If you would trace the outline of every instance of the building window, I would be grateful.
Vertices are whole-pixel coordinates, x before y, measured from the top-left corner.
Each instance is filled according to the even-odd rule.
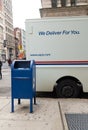
[[[51,0],[52,7],[55,8],[57,7],[57,0]]]
[[[66,0],[61,0],[61,6],[64,7],[66,6]]]
[[[76,6],[76,0],[71,0],[71,6]]]

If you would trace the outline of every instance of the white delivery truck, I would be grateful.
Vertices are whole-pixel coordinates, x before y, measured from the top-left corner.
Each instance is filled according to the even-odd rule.
[[[36,74],[37,92],[51,92],[58,97],[72,98],[79,97],[79,96],[82,91],[84,92],[88,92],[88,16],[79,16],[77,17],[72,17],[52,18],[48,18],[36,19],[30,20],[32,19],[28,19],[25,21],[26,33],[26,58],[29,60],[34,59],[36,62]]]

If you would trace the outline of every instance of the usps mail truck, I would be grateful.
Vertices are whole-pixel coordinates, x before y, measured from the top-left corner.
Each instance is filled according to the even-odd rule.
[[[26,36],[26,56],[27,60],[32,60],[32,59],[36,61],[36,82],[37,92],[52,92],[56,97],[67,98],[74,98],[79,97],[82,92],[88,92],[88,16],[79,16],[75,17],[71,17],[51,18],[31,19],[27,19],[25,22]]]

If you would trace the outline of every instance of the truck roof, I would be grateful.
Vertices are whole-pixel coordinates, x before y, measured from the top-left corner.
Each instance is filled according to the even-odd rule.
[[[46,21],[49,20],[47,21],[51,20],[49,21],[53,20],[51,21],[56,20],[62,21],[67,20],[75,20],[88,19],[88,16],[84,15],[85,16],[72,16],[58,17],[46,17],[40,18],[30,19],[26,19],[25,22],[29,22],[30,21],[31,22],[42,21]]]

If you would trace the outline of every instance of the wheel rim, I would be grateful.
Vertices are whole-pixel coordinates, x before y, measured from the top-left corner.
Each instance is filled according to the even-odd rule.
[[[62,95],[66,97],[71,97],[73,95],[74,91],[73,87],[71,86],[64,86],[62,90]]]

